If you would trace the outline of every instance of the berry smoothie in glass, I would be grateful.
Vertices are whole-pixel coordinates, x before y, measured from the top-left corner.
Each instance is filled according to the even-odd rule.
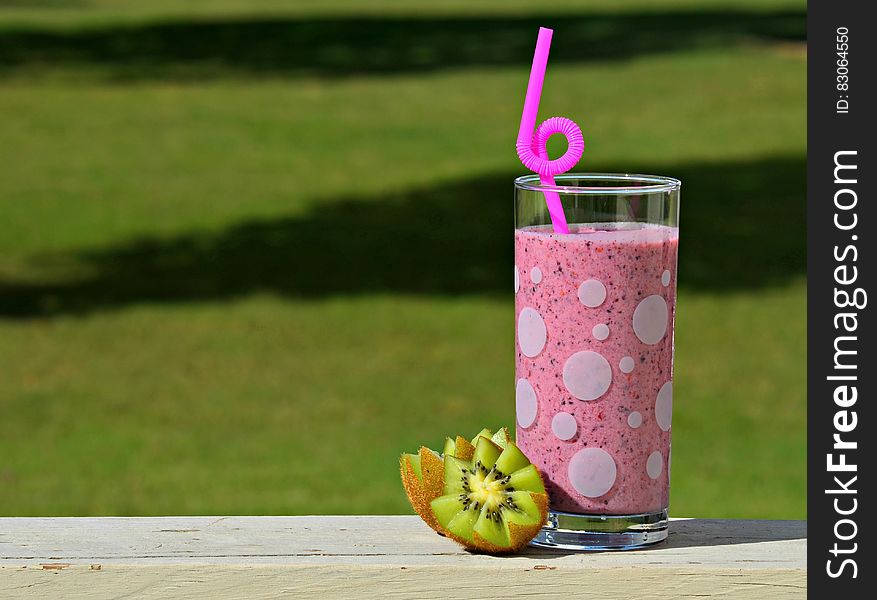
[[[667,537],[671,448],[673,351],[680,181],[671,178],[645,175],[561,174],[548,186],[535,175],[518,178],[515,183],[516,409],[517,444],[542,472],[552,505],[548,523],[533,543],[539,545],[577,549],[624,549],[656,543]],[[569,233],[556,232],[546,202],[547,193],[560,200]]]

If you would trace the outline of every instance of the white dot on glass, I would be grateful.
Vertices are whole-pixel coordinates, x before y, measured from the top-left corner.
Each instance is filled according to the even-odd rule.
[[[605,301],[607,293],[604,285],[599,281],[593,279],[589,279],[582,283],[578,289],[578,296],[581,303],[586,306],[591,308],[595,308],[599,306]]]
[[[651,345],[657,344],[664,336],[667,329],[669,314],[668,306],[664,298],[658,295],[650,295],[641,301],[635,309],[633,317],[633,328],[636,335],[643,343]]]
[[[595,400],[604,394],[610,388],[612,377],[611,368],[607,360],[601,354],[591,351],[582,351],[574,354],[568,358],[563,367],[563,380],[566,387],[573,396],[580,400],[588,401]]]
[[[574,488],[585,497],[594,498],[605,495],[614,485],[616,478],[616,464],[613,458],[605,450],[598,448],[584,448],[576,453],[572,458],[568,466],[568,479]]]
[[[514,275],[514,289],[516,294],[519,290],[520,286],[520,276],[518,267],[515,264]]]
[[[624,373],[630,373],[634,369],[635,363],[633,358],[629,356],[625,356],[620,360],[619,365],[620,370]]]
[[[630,427],[635,429],[641,426],[643,418],[641,413],[637,411],[632,411],[628,416],[627,422]]]
[[[573,415],[565,412],[559,412],[552,418],[552,431],[557,438],[564,441],[572,439],[577,434],[577,424]]]
[[[544,322],[541,316],[535,309],[527,307],[522,310],[519,316],[517,326],[518,342],[522,352],[526,356],[531,358],[537,356],[544,348],[547,337],[547,330]]]
[[[649,456],[647,460],[646,468],[648,476],[652,479],[657,479],[660,475],[663,469],[663,458],[660,451],[654,451]]]
[[[530,274],[531,281],[535,284],[539,284],[542,280],[543,276],[541,269],[537,266],[536,266],[531,269]]]
[[[593,327],[592,332],[593,336],[598,340],[605,340],[609,335],[609,327],[605,324],[598,324]]]
[[[662,285],[666,287],[669,286],[670,281],[671,279],[671,275],[669,270],[665,270],[662,274],[661,279]]]
[[[521,427],[526,428],[530,426],[535,422],[538,408],[538,400],[534,389],[528,380],[522,378],[517,381],[516,390],[516,412],[517,420]]]
[[[667,431],[671,428],[672,414],[672,381],[667,381],[660,389],[657,395],[655,405],[655,418],[661,430]]]

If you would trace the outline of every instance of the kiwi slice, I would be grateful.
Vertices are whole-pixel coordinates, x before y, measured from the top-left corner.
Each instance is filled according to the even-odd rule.
[[[484,428],[471,440],[472,446],[477,446],[477,443],[480,437],[484,437],[490,439],[491,439],[494,434],[490,429]]]
[[[467,461],[471,460],[475,450],[474,445],[468,440],[460,436],[456,436],[455,445],[454,457]]]
[[[435,519],[430,508],[430,502],[443,493],[443,478],[444,466],[442,457],[429,448],[421,447],[418,454],[403,453],[400,459],[400,467],[402,483],[411,504],[420,517],[432,528],[439,533],[444,532]]]
[[[421,518],[432,528],[443,535],[443,531],[436,521],[429,506],[430,502],[443,493],[444,458],[449,456],[468,461],[472,459],[475,449],[468,439],[456,435],[456,439],[446,438],[442,456],[427,447],[421,447],[417,454],[405,453],[400,458],[400,469],[402,482],[410,503]]]
[[[512,441],[511,436],[507,427],[501,427],[497,432],[492,435],[492,441],[504,449],[508,443]]]
[[[487,436],[478,434],[471,461],[452,456],[445,456],[443,494],[429,502],[434,518],[445,533],[469,549],[497,553],[513,552],[522,548],[537,534],[547,519],[548,499],[540,474],[513,442],[507,438],[504,449]]]
[[[511,436],[507,427],[502,427],[494,433],[489,429],[483,429],[473,438],[471,442],[473,446],[477,444],[479,437],[486,437],[502,448],[504,448],[507,443],[512,440]]]

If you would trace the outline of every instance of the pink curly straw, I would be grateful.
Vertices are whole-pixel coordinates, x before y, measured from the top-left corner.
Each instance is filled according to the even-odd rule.
[[[577,124],[571,120],[563,117],[552,117],[541,123],[538,128],[534,131],[544,80],[553,30],[540,27],[536,46],[516,145],[517,153],[524,166],[539,174],[542,185],[555,186],[554,175],[566,172],[580,160],[584,149],[584,143],[581,130]],[[545,190],[544,194],[555,233],[567,234],[569,230],[558,192]],[[550,160],[547,154],[546,145],[548,138],[558,132],[567,138],[568,146],[567,151],[558,159]]]

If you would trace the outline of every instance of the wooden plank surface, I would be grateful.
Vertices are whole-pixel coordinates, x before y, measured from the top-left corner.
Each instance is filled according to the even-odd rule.
[[[470,554],[432,532],[414,516],[323,516],[311,517],[30,518],[0,518],[0,597],[45,597],[240,598],[310,597],[331,598],[460,598],[556,597],[560,594],[593,598],[801,598],[805,596],[806,523],[798,521],[761,521],[673,519],[668,541],[647,550],[628,552],[576,553],[530,549],[518,556],[500,558]]]

